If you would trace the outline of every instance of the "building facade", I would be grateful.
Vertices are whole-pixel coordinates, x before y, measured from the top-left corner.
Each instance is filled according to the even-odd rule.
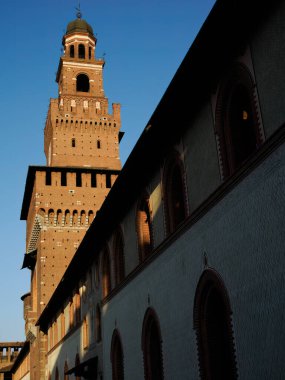
[[[285,133],[284,82],[285,0],[274,0],[267,4],[253,0],[217,1],[141,135],[137,143],[68,265],[58,285],[38,314],[37,327],[46,340],[45,375],[47,379],[153,380],[176,379],[230,380],[235,379],[283,379],[285,370],[283,342],[285,337],[283,318],[285,301],[284,289]],[[47,143],[46,150],[52,162],[53,149]],[[71,46],[66,54],[75,54]]]
[[[56,78],[58,85],[58,98],[50,100],[44,133],[44,148],[47,162],[46,166],[29,166],[21,214],[21,219],[27,222],[26,239],[26,252],[22,266],[31,270],[31,291],[23,296],[26,338],[30,343],[30,380],[40,380],[46,378],[45,362],[46,358],[47,340],[35,324],[61,279],[80,243],[121,169],[119,154],[119,142],[122,136],[119,104],[112,104],[112,113],[109,113],[108,100],[104,94],[103,79],[104,60],[95,57],[96,40],[91,26],[78,15],[77,19],[69,23],[63,39],[64,53],[60,60]],[[73,307],[78,307],[76,294]]]
[[[11,380],[12,378],[12,374],[11,369],[20,352],[24,345],[24,342],[0,342],[0,380]]]

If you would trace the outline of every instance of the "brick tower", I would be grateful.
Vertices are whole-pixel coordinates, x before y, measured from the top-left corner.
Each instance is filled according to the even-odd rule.
[[[119,142],[121,137],[120,104],[112,104],[112,114],[108,114],[108,100],[105,96],[103,86],[103,76],[104,60],[95,58],[96,39],[90,26],[78,13],[78,18],[68,24],[66,32],[63,38],[64,53],[60,60],[56,78],[58,85],[58,98],[50,100],[44,135],[44,149],[48,166],[29,166],[20,220],[26,220],[26,252],[23,265],[31,270],[31,291],[23,296],[26,338],[31,342],[31,366],[30,370],[31,380],[45,380],[45,364],[46,340],[35,324],[43,309],[47,304],[82,239],[118,174],[121,167],[119,155]]]

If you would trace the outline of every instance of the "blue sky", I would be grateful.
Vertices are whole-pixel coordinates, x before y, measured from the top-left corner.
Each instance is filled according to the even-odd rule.
[[[26,269],[20,271],[25,251],[25,222],[19,220],[28,165],[45,165],[45,158],[43,150],[43,131],[50,97],[57,97],[57,86],[55,82],[55,75],[61,53],[61,41],[68,22],[74,19],[78,0],[10,0],[1,3],[2,45],[0,79],[1,83],[0,96],[1,105],[0,120],[2,139],[2,147],[0,151],[1,179],[1,219],[0,284],[1,290],[0,341],[24,340],[24,326],[21,296],[29,291],[30,272]],[[98,40],[96,51],[97,58],[105,55],[104,86],[109,103],[118,102],[122,104],[122,129],[125,133],[121,146],[121,159],[125,161],[176,71],[215,1],[209,0],[81,0],[81,8],[83,16],[92,26]]]

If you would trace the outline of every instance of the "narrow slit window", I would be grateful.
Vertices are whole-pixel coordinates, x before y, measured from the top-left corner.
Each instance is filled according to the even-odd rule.
[[[74,147],[76,146],[76,142],[75,138],[72,138],[71,142],[71,146]]]

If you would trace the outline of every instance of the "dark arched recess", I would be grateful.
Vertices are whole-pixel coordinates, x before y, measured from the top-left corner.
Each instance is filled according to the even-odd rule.
[[[208,268],[203,273],[200,278],[196,291],[194,303],[194,328],[196,332],[198,351],[200,378],[203,380],[237,380],[237,372],[235,356],[234,341],[231,316],[232,314],[228,293],[223,281],[217,272]]]

